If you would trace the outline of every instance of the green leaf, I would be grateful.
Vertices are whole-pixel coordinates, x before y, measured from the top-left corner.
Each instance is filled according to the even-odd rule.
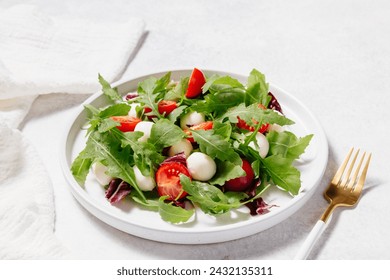
[[[229,76],[224,76],[220,77],[219,75],[214,75],[207,79],[207,80],[205,84],[202,89],[204,94],[205,93],[210,90],[210,93],[214,93],[218,92],[222,90],[236,88],[244,89],[244,87],[238,80],[233,78]]]
[[[94,105],[89,104],[85,104],[84,107],[89,112],[91,116],[95,116],[99,114],[100,112],[101,111],[93,106]]]
[[[231,108],[217,120],[223,121],[225,119],[229,119],[230,122],[234,123],[238,123],[238,117],[246,122],[249,126],[255,126],[259,124],[263,124],[267,123],[271,124],[288,125],[294,124],[293,121],[279,114],[273,110],[267,109],[266,110],[259,108],[257,104],[252,104],[247,107],[243,104],[239,105]]]
[[[181,223],[187,222],[194,214],[196,210],[192,209],[188,210],[181,207],[175,206],[171,203],[168,203],[164,202],[167,197],[168,196],[161,196],[159,200],[158,207],[159,205],[159,213],[161,217],[164,221],[176,224]]]
[[[182,129],[170,121],[166,119],[160,119],[152,126],[150,138],[149,137],[148,142],[154,146],[159,150],[161,150],[166,147],[172,146],[178,142],[186,136]]]
[[[147,115],[155,116],[161,119],[161,115],[158,110],[158,101],[160,94],[166,90],[166,88],[170,81],[170,77],[171,73],[169,72],[159,79],[155,77],[151,77],[139,83],[137,90],[139,94],[136,101],[153,110]]]
[[[132,106],[129,105],[124,103],[120,103],[118,104],[114,104],[100,111],[98,115],[101,118],[105,118],[113,116],[123,116],[127,115]]]
[[[247,83],[247,90],[246,94],[245,103],[247,106],[253,104],[255,104],[262,103],[266,108],[271,98],[268,94],[269,90],[269,86],[265,79],[265,75],[255,69],[253,69],[250,73]]]
[[[154,90],[153,88],[153,93],[158,93],[164,91],[170,82],[171,80],[171,72],[168,72],[160,78],[156,80]]]
[[[292,164],[293,160],[285,158],[280,155],[273,155],[265,158],[262,162],[264,166],[265,170],[269,175],[274,183],[286,191],[293,195],[297,195],[301,186],[300,176],[300,172]]]
[[[184,112],[187,107],[188,106],[183,105],[181,106],[180,106],[175,109],[167,116],[169,120],[173,123],[175,123],[177,120]]]
[[[90,168],[92,164],[92,159],[86,155],[86,153],[83,149],[83,151],[79,153],[79,154],[73,162],[71,166],[71,171],[73,175],[76,180],[80,185],[84,185],[87,176],[89,172]]]
[[[215,134],[222,136],[225,140],[229,141],[230,138],[232,133],[232,127],[230,123],[228,122],[221,123],[219,122],[214,122],[213,125],[213,129]]]
[[[185,78],[181,78],[180,82],[176,84],[176,86],[167,92],[164,97],[164,100],[169,100],[176,101],[181,100],[184,96],[188,86],[189,78],[190,77],[183,77]]]
[[[203,182],[195,181],[191,181],[188,177],[184,175],[180,175],[180,180],[184,190],[189,194],[187,198],[198,205],[206,214],[219,215],[227,212],[233,209],[241,207],[245,203],[239,202],[247,197],[246,193],[236,192],[224,193],[218,188],[212,185]]]
[[[138,193],[140,195],[141,199],[146,200],[142,192],[139,188],[136,182],[134,172],[131,163],[129,150],[122,148],[119,141],[109,133],[102,133],[94,132],[89,136],[85,150],[86,155],[90,158],[94,158],[95,160],[99,160],[104,161],[108,169],[107,172],[111,177],[119,178],[130,184]],[[115,131],[116,129],[111,130]]]
[[[116,88],[112,88],[110,84],[99,74],[98,77],[100,85],[101,83],[103,94],[106,96],[111,100],[114,101],[122,101],[122,97],[119,94]]]
[[[275,131],[271,131],[265,135],[270,145],[269,155],[280,155],[287,158],[294,159],[298,159],[304,152],[306,148],[309,144],[313,136],[313,134],[308,135],[301,138],[299,138],[294,134],[288,131],[281,132],[279,133]]]
[[[120,123],[111,119],[112,118],[106,118],[101,121],[98,127],[98,132],[103,133],[112,129],[112,128],[116,127],[121,124]]]
[[[229,161],[239,165],[242,162],[240,156],[235,152],[230,143],[224,139],[221,135],[215,134],[213,130],[206,130],[208,131],[200,130],[191,130],[192,135],[194,139],[199,145],[200,150],[214,159],[217,158],[222,161]]]
[[[150,210],[154,211],[158,211],[159,209],[159,204],[158,199],[150,199],[146,198],[145,200],[141,200],[143,199],[139,197],[138,193],[132,192],[131,191],[130,196],[136,203],[137,203],[145,207]]]
[[[142,137],[143,133],[139,131],[128,132],[124,133],[121,132],[117,129],[112,129],[111,131],[114,136],[121,142],[121,147],[125,147],[129,146],[134,153],[129,153],[129,156],[133,155],[132,157],[135,163],[140,170],[143,175],[148,176],[153,175],[156,167],[164,160],[164,156],[158,151],[155,146],[148,142],[141,142],[137,140]]]
[[[237,89],[231,88],[233,89],[229,89],[219,92],[211,94],[206,95],[203,100],[199,101],[190,107],[194,111],[206,113],[211,113],[215,116],[219,116],[219,115],[224,113],[230,108],[239,104],[243,102],[245,97],[243,89]]]
[[[220,186],[224,185],[226,181],[237,178],[243,176],[245,176],[246,172],[242,169],[241,165],[236,165],[230,162],[226,161],[222,162],[218,162],[217,165],[217,171],[213,178],[209,181],[210,184],[215,185],[220,185]]]

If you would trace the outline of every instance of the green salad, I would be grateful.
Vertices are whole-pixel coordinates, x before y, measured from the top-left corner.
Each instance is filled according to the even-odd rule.
[[[206,77],[201,70],[194,68],[190,76],[183,77],[178,81],[172,81],[170,71],[161,77],[150,77],[139,83],[136,92],[130,92],[123,96],[99,75],[99,81],[109,104],[103,108],[96,108],[91,105],[85,105],[89,118],[85,147],[74,160],[71,167],[72,175],[82,187],[85,183],[86,179],[90,173],[104,187],[107,201],[114,206],[120,204],[123,199],[129,199],[152,211],[158,211],[163,220],[174,224],[185,223],[195,216],[195,209],[199,208],[205,213],[211,215],[220,215],[243,206],[247,206],[251,215],[257,215],[269,212],[272,205],[268,205],[261,197],[266,188],[278,188],[294,196],[298,194],[301,186],[300,172],[293,164],[304,152],[312,138],[312,134],[299,137],[287,129],[295,123],[285,116],[281,105],[271,92],[263,74],[255,69],[251,71],[245,84],[230,76],[211,75]]]

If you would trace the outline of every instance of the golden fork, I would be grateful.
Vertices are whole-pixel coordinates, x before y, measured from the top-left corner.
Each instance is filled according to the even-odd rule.
[[[312,230],[294,259],[306,259],[314,245],[325,229],[326,225],[330,222],[331,214],[333,213],[334,209],[340,206],[346,206],[350,207],[355,205],[358,201],[361,195],[371,157],[371,152],[368,156],[366,160],[365,159],[366,153],[365,151],[356,167],[355,164],[359,153],[358,149],[354,156],[347,170],[348,163],[355,148],[351,148],[347,156],[342,164],[337,171],[328,188],[323,194],[330,204]],[[360,170],[363,164],[364,160],[365,164],[361,173]],[[347,168],[346,175],[344,173]]]

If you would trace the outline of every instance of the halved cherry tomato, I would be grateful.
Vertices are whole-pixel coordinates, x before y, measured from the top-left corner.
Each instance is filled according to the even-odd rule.
[[[191,176],[186,166],[180,163],[176,162],[170,162],[161,165],[157,171],[156,176],[157,190],[160,196],[168,196],[170,200],[174,200],[184,198],[187,194],[183,189],[181,184],[179,175],[183,174],[191,178]]]
[[[191,130],[211,130],[213,127],[213,122],[211,121],[207,121],[202,123],[201,123],[197,125],[193,126],[189,129],[184,130],[184,131],[187,135],[188,136],[187,140],[188,140],[192,143],[196,142],[192,136]]]
[[[242,160],[242,166],[243,170],[247,173],[244,176],[233,179],[230,180],[225,183],[224,188],[229,191],[244,191],[248,189],[251,185],[254,178],[254,172],[250,164],[247,160],[243,159]]]
[[[178,107],[177,103],[175,101],[171,101],[161,100],[158,104],[158,110],[160,114],[164,114],[165,116],[169,115],[172,111]]]
[[[120,125],[116,127],[123,132],[127,132],[134,131],[136,125],[140,122],[141,122],[141,119],[135,117],[127,116],[112,116],[111,119],[115,121],[120,123]]]
[[[158,110],[160,114],[164,114],[165,116],[169,115],[172,111],[178,107],[177,103],[175,101],[171,101],[161,100],[158,104]],[[144,110],[144,114],[152,112],[152,109],[148,107],[145,107]],[[153,115],[147,115],[148,119],[152,119],[157,117]]]
[[[199,70],[200,69],[194,68],[190,77],[188,87],[185,96],[188,98],[195,98],[201,94],[203,85],[207,82],[206,81],[204,74]]]
[[[250,126],[243,120],[238,117],[238,122],[237,124],[238,128],[251,131],[253,132],[255,129],[255,127]],[[263,133],[267,131],[269,127],[269,123],[265,123],[267,124],[263,124],[259,129],[258,132]]]
[[[238,128],[248,130],[253,132],[255,129],[256,128],[249,125],[243,120],[238,117],[238,122],[237,124]],[[267,123],[265,124],[264,124],[259,128],[258,132],[263,133],[267,131],[269,127],[269,124]],[[264,110],[268,109],[263,105],[261,103],[257,105],[259,106],[258,107]]]

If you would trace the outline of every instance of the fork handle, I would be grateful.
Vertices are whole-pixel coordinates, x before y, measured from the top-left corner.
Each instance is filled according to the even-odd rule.
[[[330,216],[328,221],[326,222],[319,220],[317,222],[313,228],[304,242],[303,246],[300,249],[294,258],[296,260],[305,260],[308,256],[314,246],[314,245],[319,238],[321,236],[330,220],[331,216]]]

